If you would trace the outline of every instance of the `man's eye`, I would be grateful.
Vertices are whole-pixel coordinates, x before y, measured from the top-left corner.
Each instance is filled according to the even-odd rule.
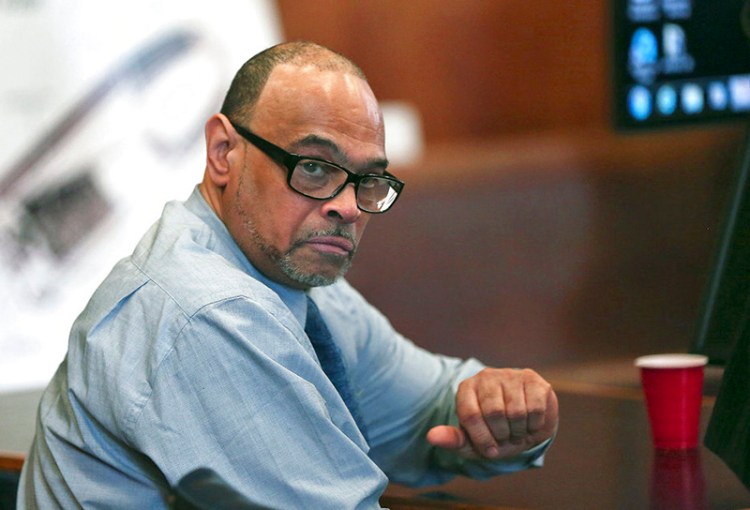
[[[373,178],[365,178],[360,181],[360,188],[371,189],[372,189],[378,186],[379,184],[378,180]]]
[[[314,161],[303,161],[300,165],[305,174],[311,177],[324,177],[329,171],[326,165],[322,163]]]
[[[388,188],[391,182],[379,175],[371,175],[373,176],[368,176],[362,179],[360,183],[360,187],[371,189],[381,189]]]

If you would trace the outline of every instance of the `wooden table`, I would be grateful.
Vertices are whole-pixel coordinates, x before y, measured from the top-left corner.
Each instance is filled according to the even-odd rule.
[[[750,508],[750,493],[721,459],[702,446],[693,451],[659,452],[652,447],[646,412],[640,388],[619,388],[581,383],[556,384],[560,405],[561,423],[557,440],[547,455],[544,467],[499,477],[483,482],[459,479],[431,491],[450,495],[454,501],[420,498],[428,489],[415,490],[392,485],[387,492],[388,496],[413,499],[395,499],[393,509],[446,508],[498,508],[599,510],[604,509],[652,509],[656,510],[733,509]],[[714,401],[714,397],[705,397],[700,425],[705,432]],[[460,506],[457,502],[479,506]]]

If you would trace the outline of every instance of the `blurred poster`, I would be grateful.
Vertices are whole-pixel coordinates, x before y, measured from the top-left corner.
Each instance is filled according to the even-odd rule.
[[[282,39],[274,2],[270,0],[133,0],[118,2],[95,0],[0,0],[0,50],[3,69],[0,79],[0,313],[0,392],[44,386],[65,354],[69,327],[99,283],[118,259],[128,254],[168,200],[186,198],[202,177],[204,162],[202,126],[209,115],[217,111],[234,72],[250,55]]]

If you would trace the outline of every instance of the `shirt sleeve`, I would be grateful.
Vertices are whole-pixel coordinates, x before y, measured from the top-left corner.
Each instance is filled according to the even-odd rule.
[[[348,352],[350,365],[354,371],[353,378],[367,426],[371,447],[370,456],[384,471],[392,481],[414,486],[441,484],[460,474],[481,479],[542,465],[544,453],[552,442],[548,440],[516,457],[496,460],[470,460],[445,450],[435,448],[426,441],[427,431],[434,426],[444,424],[459,425],[455,409],[455,396],[459,383],[483,369],[485,365],[474,359],[464,360],[430,353],[399,334],[382,314],[368,303],[351,287],[343,288],[336,313],[340,317],[346,317],[347,332],[352,335],[354,327],[360,342],[356,353]],[[337,323],[332,316],[330,322]]]
[[[377,501],[388,480],[369,457],[362,438],[346,428],[352,422],[335,391],[316,362],[300,326],[295,321],[269,313],[268,308],[244,298],[233,298],[205,307],[190,319],[151,378],[151,393],[134,416],[129,440],[157,464],[171,484],[198,467],[210,467],[252,501],[275,508],[380,508]]]

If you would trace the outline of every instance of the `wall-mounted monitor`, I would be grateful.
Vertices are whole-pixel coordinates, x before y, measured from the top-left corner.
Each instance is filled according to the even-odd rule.
[[[614,120],[616,128],[626,130],[690,124],[746,117],[750,112],[750,17],[746,0],[613,0],[613,38],[612,59],[614,78]]]

